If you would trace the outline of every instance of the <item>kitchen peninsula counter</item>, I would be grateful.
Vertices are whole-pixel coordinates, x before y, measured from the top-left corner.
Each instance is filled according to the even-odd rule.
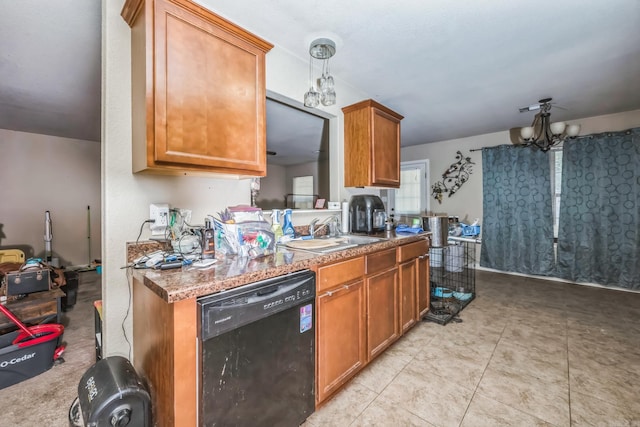
[[[231,256],[227,257],[218,256],[217,263],[210,269],[198,269],[187,266],[180,269],[164,270],[142,269],[134,270],[134,277],[167,303],[171,303],[197,297],[208,295],[266,279],[310,268],[314,266],[366,254],[423,239],[431,233],[398,235],[394,233],[373,235],[387,240],[337,251],[326,254],[316,254],[309,252],[282,247],[278,247],[275,254],[253,259]]]
[[[133,296],[133,341],[134,367],[150,386],[154,424],[158,426],[196,426],[198,417],[198,328],[199,324],[197,298],[262,280],[306,269],[316,270],[324,265],[374,253],[425,239],[428,233],[397,236],[392,233],[379,235],[387,240],[337,251],[322,255],[279,247],[275,254],[255,259],[219,256],[214,267],[204,270],[185,268],[161,271],[149,269],[134,269],[132,290]],[[146,242],[137,245],[127,244],[127,258],[132,260],[158,249],[158,242]]]

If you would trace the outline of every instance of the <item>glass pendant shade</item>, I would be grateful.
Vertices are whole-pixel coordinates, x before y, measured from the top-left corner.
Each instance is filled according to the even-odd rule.
[[[316,89],[312,86],[311,86],[304,96],[304,105],[307,107],[314,108],[318,106],[320,101],[320,93],[314,90]]]
[[[335,44],[331,39],[321,38],[313,41],[310,46],[309,51],[310,56],[309,73],[309,83],[310,87],[304,96],[304,106],[312,108],[316,107],[321,103],[325,106],[335,105],[336,101],[335,82],[329,70],[329,59],[335,54],[336,50]],[[313,75],[313,58],[322,60],[322,73],[319,79],[318,91],[315,87]]]
[[[321,101],[323,105],[327,106],[334,105],[336,102],[336,94],[334,90],[331,90],[326,92],[322,92],[321,97]]]

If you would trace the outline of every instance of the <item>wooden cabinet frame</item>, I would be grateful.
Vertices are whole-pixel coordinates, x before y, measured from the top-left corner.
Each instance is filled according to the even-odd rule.
[[[344,176],[344,187],[360,187],[369,186],[395,188],[400,188],[400,122],[404,117],[373,100],[366,100],[343,108],[344,118]]]
[[[272,45],[189,0],[128,0],[121,14],[132,28],[132,57],[133,171],[169,174],[230,174],[240,176],[264,176],[266,172],[266,115],[265,54],[271,49]]]

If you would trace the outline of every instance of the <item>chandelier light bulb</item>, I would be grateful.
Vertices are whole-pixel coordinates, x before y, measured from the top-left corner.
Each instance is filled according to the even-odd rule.
[[[550,124],[550,129],[552,134],[555,135],[560,135],[564,132],[566,125],[564,122],[555,122]]]
[[[533,137],[534,131],[533,127],[529,126],[521,128],[521,131],[520,131],[522,139],[527,140],[531,139]]]
[[[581,125],[577,124],[569,124],[566,129],[566,133],[568,137],[575,137],[579,134]]]

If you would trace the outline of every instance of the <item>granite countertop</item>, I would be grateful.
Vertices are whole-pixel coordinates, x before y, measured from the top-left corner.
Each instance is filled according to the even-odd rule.
[[[134,277],[167,302],[171,303],[187,299],[208,295],[254,282],[310,268],[316,265],[324,264],[381,250],[423,239],[431,233],[399,235],[393,233],[383,234],[374,237],[383,237],[387,240],[333,252],[326,254],[317,254],[278,246],[275,254],[253,259],[236,257],[219,257],[214,267],[203,270],[185,266],[180,269],[167,270],[139,269],[134,269]]]

